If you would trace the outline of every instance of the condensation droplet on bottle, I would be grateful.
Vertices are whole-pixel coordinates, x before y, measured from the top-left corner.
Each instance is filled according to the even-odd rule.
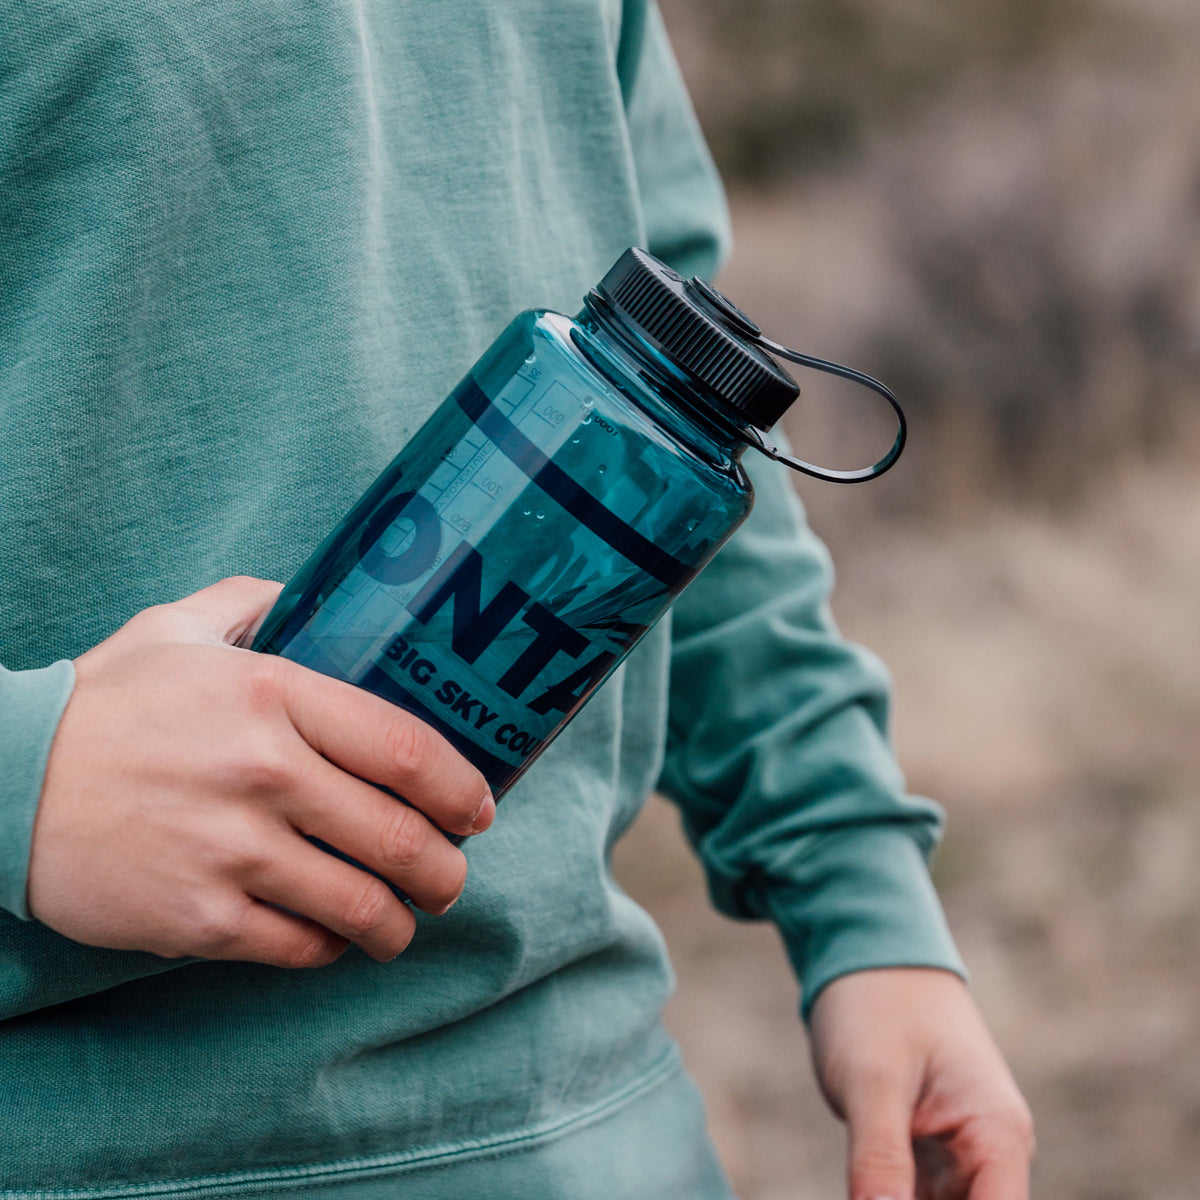
[[[572,438],[571,437],[570,441],[572,445],[578,445],[581,441],[581,437],[576,436]]]
[[[695,529],[699,523],[697,519],[693,519],[688,521],[686,527],[689,532]]]
[[[532,509],[526,507],[523,511],[523,516],[530,516],[532,513]]]
[[[541,521],[539,520],[543,520],[545,515],[543,511],[537,511],[535,514],[535,519]]]
[[[598,474],[603,474],[607,471],[606,465],[600,464],[597,468]]]
[[[592,422],[592,417],[590,413],[581,418],[581,425],[588,425]]]
[[[535,364],[537,360],[537,357],[535,353],[530,353],[524,360],[525,365],[531,366]]]
[[[584,409],[591,409],[594,405],[594,399],[590,396],[585,396],[582,401],[582,405]]]

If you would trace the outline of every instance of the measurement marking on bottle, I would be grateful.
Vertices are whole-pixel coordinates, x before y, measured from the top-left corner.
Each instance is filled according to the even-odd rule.
[[[561,427],[572,408],[582,408],[578,398],[560,382],[556,382],[546,389],[533,414],[555,428]]]
[[[496,406],[507,415],[512,415],[514,411],[522,405],[536,389],[535,385],[536,381],[528,379],[519,374],[503,389],[493,402]]]
[[[473,482],[473,477],[496,451],[490,441],[479,448],[469,461],[443,489],[440,496],[433,502],[435,509],[444,514],[447,507],[463,490],[467,485]]]

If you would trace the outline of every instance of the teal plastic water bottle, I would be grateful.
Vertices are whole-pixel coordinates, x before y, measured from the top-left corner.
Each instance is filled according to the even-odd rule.
[[[904,418],[887,388],[859,373],[769,342],[749,318],[705,281],[684,279],[643,250],[630,249],[587,297],[575,318],[546,311],[525,311],[513,321],[288,584],[252,645],[366,689],[413,713],[436,728],[484,773],[498,800],[521,777],[751,511],[753,493],[740,461],[748,446],[818,477],[849,483],[882,474],[898,457],[904,445]],[[890,452],[874,466],[853,472],[829,471],[784,455],[765,436],[800,392],[772,354],[852,379],[881,393],[895,409],[900,429]]]

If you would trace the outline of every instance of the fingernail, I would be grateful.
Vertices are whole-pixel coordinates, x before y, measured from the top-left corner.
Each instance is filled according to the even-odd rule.
[[[488,827],[495,814],[495,802],[490,789],[485,794],[473,819],[471,827],[472,832],[479,832]]]

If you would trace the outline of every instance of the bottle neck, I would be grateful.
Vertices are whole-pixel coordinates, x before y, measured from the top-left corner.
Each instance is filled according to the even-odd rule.
[[[694,394],[694,385],[662,354],[608,310],[603,298],[592,292],[585,300],[585,308],[574,318],[576,329],[571,333],[577,347],[602,374],[694,452],[729,469],[737,465],[750,439],[743,428]]]

